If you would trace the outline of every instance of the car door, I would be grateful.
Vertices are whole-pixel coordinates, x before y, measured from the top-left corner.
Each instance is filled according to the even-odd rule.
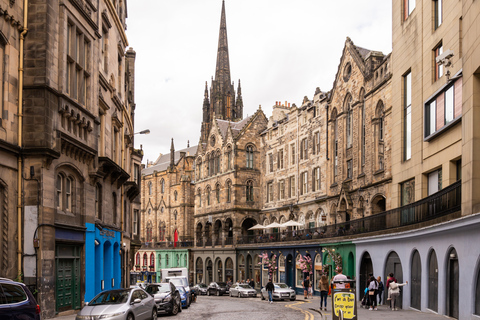
[[[135,303],[133,302],[137,299],[141,299],[142,298],[140,292],[142,291],[138,290],[136,290],[132,293],[131,302],[131,308],[134,314],[135,319],[144,320],[145,314],[144,316],[145,310],[144,306],[142,302],[141,300],[139,303]]]
[[[0,285],[0,319],[4,319],[8,320],[12,319],[12,316],[10,310],[10,305],[8,304],[7,303],[5,296],[4,296],[1,284]]]
[[[150,319],[154,305],[154,301],[153,297],[149,295],[149,294],[142,290],[141,289],[140,293],[142,301],[142,309],[144,310],[143,319],[148,320]]]

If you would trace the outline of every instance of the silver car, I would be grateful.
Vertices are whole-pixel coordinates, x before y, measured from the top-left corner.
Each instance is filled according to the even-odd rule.
[[[230,287],[230,297],[236,296],[237,297],[256,297],[257,293],[255,289],[253,289],[250,285],[246,284],[235,284]]]
[[[95,320],[99,319],[118,320],[146,320],[150,319],[155,320],[157,319],[157,312],[154,298],[142,289],[140,288],[131,288],[127,289],[108,290],[100,293],[85,306],[82,309],[76,316],[76,320]]]
[[[296,295],[295,291],[284,283],[274,283],[273,301],[274,300],[284,300],[289,299],[292,301],[296,300]],[[268,293],[265,288],[264,286],[261,290],[261,299],[263,300],[268,299]]]

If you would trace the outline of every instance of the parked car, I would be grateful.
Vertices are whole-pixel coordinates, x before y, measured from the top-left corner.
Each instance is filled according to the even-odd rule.
[[[40,307],[35,300],[34,296],[26,286],[25,284],[5,278],[0,278],[0,319],[11,319],[34,320],[40,320]]]
[[[189,307],[188,303],[189,301],[187,292],[184,286],[178,286],[177,288],[180,294],[181,300],[181,304],[182,308],[187,308]]]
[[[247,284],[237,284],[239,283],[235,284],[229,289],[229,293],[232,298],[234,296],[239,297],[254,297],[258,296],[256,290],[249,285]]]
[[[146,292],[153,296],[157,309],[157,313],[164,312],[168,313],[172,315],[176,315],[177,313],[182,311],[181,300],[180,293],[173,283],[154,283],[146,285]]]
[[[200,283],[194,286],[194,287],[198,295],[206,295],[207,293],[208,286],[207,285],[203,283]]]
[[[275,289],[273,293],[273,300],[284,300],[289,299],[292,301],[296,300],[296,295],[295,291],[284,283],[274,283],[274,287]],[[261,290],[261,299],[263,300],[268,299],[268,293],[265,288],[264,286]]]
[[[179,286],[183,286],[185,288],[187,295],[187,305],[190,306],[192,299],[191,294],[191,290],[188,282],[188,278],[185,276],[177,276],[173,277],[167,277],[165,278],[165,282],[171,282],[178,288]]]
[[[103,291],[96,296],[81,309],[76,316],[76,320],[106,319],[113,320],[140,320],[157,319],[157,309],[155,303],[154,298],[144,290],[140,288],[130,288],[126,289],[118,289]]]
[[[229,289],[228,285],[224,282],[211,282],[207,289],[207,295],[215,295],[219,296],[224,294],[228,294],[229,293]]]

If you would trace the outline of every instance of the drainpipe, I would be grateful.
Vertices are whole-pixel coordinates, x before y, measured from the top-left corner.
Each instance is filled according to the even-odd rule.
[[[28,4],[28,0],[24,0],[24,25],[23,30],[20,35],[19,51],[18,96],[18,145],[21,151],[23,146],[22,144],[23,136],[22,138],[23,126],[23,87],[24,41],[25,37],[28,31],[27,26]],[[17,265],[18,269],[17,274],[18,278],[21,279],[22,269],[22,256],[23,252],[22,247],[22,232],[23,228],[22,211],[22,196],[23,192],[22,187],[22,178],[23,168],[22,157],[21,153],[18,157],[17,170],[17,245]]]

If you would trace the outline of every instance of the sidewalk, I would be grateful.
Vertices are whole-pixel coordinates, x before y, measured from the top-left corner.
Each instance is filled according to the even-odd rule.
[[[360,308],[359,302],[357,305],[357,315],[359,320],[382,320],[386,319],[391,320],[408,320],[412,319],[419,320],[438,320],[442,319],[445,320],[445,316],[431,313],[419,312],[420,311],[399,309],[398,311],[391,311],[387,305],[379,305],[377,311],[369,311],[368,309]],[[320,300],[319,296],[312,299],[303,300],[303,297],[299,296],[297,301],[306,301],[307,303],[297,306],[310,312],[315,315],[315,319],[322,319],[320,314],[310,309],[319,309]],[[327,304],[327,311],[322,311],[322,313],[325,317],[324,319],[332,320],[332,303],[330,297]]]

